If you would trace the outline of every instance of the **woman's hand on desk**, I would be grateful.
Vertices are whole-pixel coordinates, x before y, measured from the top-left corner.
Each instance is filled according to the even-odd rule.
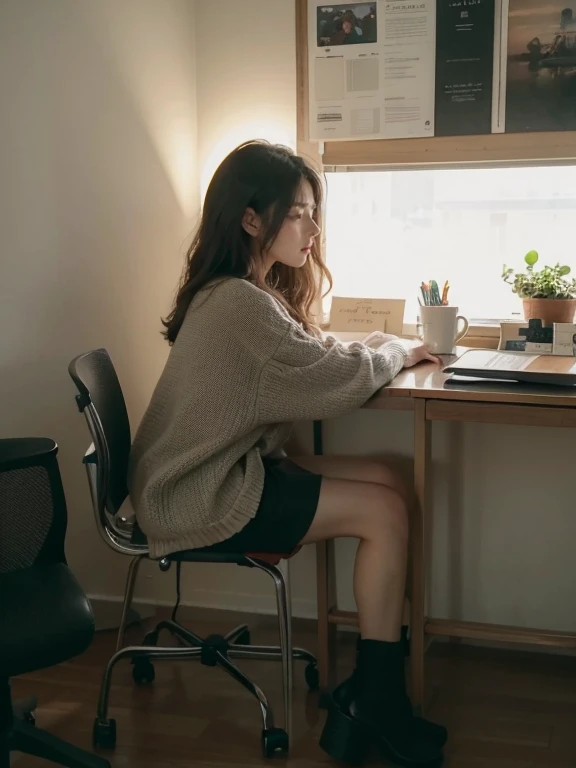
[[[404,362],[404,368],[409,368],[414,366],[423,361],[430,361],[440,365],[442,362],[439,358],[429,353],[422,342],[401,340],[407,350],[407,356]]]

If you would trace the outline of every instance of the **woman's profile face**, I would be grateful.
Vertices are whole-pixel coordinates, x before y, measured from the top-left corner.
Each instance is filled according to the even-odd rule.
[[[314,240],[321,230],[315,220],[316,203],[311,185],[308,181],[303,181],[293,207],[289,212],[279,232],[266,255],[266,265],[268,269],[277,261],[289,267],[298,268],[306,263]]]

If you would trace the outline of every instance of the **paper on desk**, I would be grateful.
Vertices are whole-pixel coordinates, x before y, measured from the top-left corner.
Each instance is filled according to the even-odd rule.
[[[457,373],[461,370],[477,370],[480,376],[482,371],[511,372],[515,371],[536,374],[568,374],[572,376],[576,375],[576,363],[574,357],[545,355],[533,355],[520,352],[506,352],[481,349],[472,349],[467,351],[455,361],[448,366],[447,370],[452,373]]]
[[[536,360],[538,356],[528,355],[509,355],[499,352],[489,358],[483,365],[484,368],[491,369],[511,371],[518,370],[525,370],[530,364]]]

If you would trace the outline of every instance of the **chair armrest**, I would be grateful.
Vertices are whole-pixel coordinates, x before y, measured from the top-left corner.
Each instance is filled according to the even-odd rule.
[[[0,472],[5,472],[28,467],[38,466],[44,464],[52,458],[57,452],[57,444],[51,438],[2,438],[0,441]]]

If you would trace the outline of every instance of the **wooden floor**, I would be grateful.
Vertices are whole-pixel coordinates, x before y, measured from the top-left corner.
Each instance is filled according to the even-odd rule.
[[[576,658],[435,644],[429,652],[427,675],[428,716],[449,727],[450,737],[444,765],[448,768],[576,768]],[[259,742],[261,723],[257,702],[221,670],[203,667],[197,663],[158,662],[155,682],[150,688],[135,688],[128,662],[117,668],[112,691],[110,715],[118,720],[118,747],[109,756],[114,768],[189,768],[195,766],[247,768],[271,763],[261,757]],[[99,633],[89,652],[72,662],[12,681],[15,699],[36,693],[40,702],[37,714],[38,725],[85,748],[91,748],[91,733],[102,668],[114,645],[114,633]],[[296,664],[294,713],[295,729],[290,758],[271,761],[296,768],[315,768],[333,763],[317,746],[325,715],[317,706],[317,694],[308,694],[301,666]],[[241,662],[243,669],[259,683],[274,704],[277,715],[281,719],[281,682],[279,665],[273,662]],[[340,640],[340,677],[350,672],[354,656],[353,635]],[[314,651],[315,639],[312,624],[295,622],[295,643]],[[252,642],[276,642],[269,619],[257,619],[252,628]],[[196,622],[193,627],[200,635],[231,629],[229,614],[225,626],[220,617]],[[19,755],[14,757],[17,768],[48,768],[49,763]],[[141,629],[133,630],[132,640],[141,636]]]

